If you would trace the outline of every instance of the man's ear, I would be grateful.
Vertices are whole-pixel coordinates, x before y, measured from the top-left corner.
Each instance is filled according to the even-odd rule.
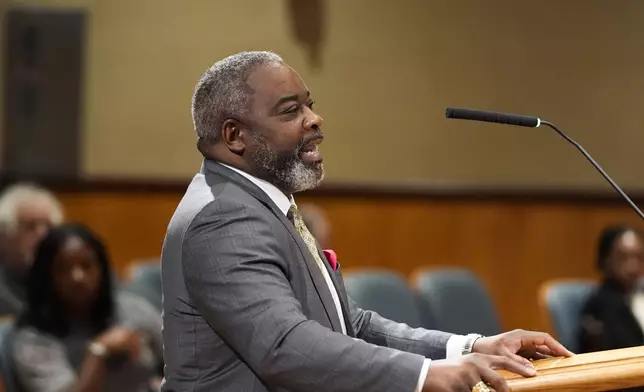
[[[230,151],[238,155],[242,155],[247,147],[247,138],[248,132],[244,125],[240,122],[234,119],[226,119],[222,125],[221,130],[221,137],[224,144]]]

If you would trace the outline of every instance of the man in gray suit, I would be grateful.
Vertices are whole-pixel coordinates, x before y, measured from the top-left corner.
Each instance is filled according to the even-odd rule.
[[[303,223],[292,194],[317,186],[323,179],[323,164],[318,145],[323,139],[322,120],[313,110],[312,97],[299,75],[275,54],[268,52],[244,52],[225,58],[209,68],[198,83],[193,97],[192,114],[200,151],[205,158],[200,172],[194,177],[169,224],[162,255],[164,311],[165,378],[163,392],[203,391],[400,392],[469,391],[483,380],[499,391],[508,391],[506,382],[494,369],[505,369],[527,376],[536,374],[526,357],[537,357],[542,354],[571,355],[566,349],[546,334],[518,330],[492,337],[454,335],[444,332],[417,329],[385,319],[373,312],[361,309],[347,296],[337,263],[323,254]]]

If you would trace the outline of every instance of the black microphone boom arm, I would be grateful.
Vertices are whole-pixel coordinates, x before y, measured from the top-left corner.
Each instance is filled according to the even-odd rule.
[[[448,108],[446,111],[446,118],[450,118],[498,123],[530,127],[538,127],[542,125],[548,126],[556,132],[568,142],[578,149],[583,155],[592,165],[627,202],[638,215],[644,220],[644,214],[630,198],[612,179],[580,144],[571,138],[553,124],[547,121],[541,120],[537,117],[500,113],[468,109],[460,109]]]

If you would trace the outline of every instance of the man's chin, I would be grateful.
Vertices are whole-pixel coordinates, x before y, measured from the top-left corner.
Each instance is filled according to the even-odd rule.
[[[315,173],[317,179],[315,187],[319,186],[323,180],[325,176],[325,173],[323,164],[322,160],[319,161],[314,163],[310,166],[312,171]]]
[[[307,165],[307,169],[309,172],[306,178],[302,178],[298,183],[296,187],[297,189],[293,191],[293,193],[300,192],[313,189],[318,187],[322,182],[324,180],[325,174],[323,165],[321,161],[311,164]]]
[[[324,169],[323,162],[324,161],[321,160],[317,161],[307,165],[310,169],[316,173],[321,180],[324,176]]]

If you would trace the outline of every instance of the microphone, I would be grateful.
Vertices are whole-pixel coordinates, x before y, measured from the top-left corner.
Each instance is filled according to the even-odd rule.
[[[446,111],[446,117],[450,118],[479,121],[489,122],[520,126],[529,127],[539,127],[541,123],[540,119],[536,117],[485,111],[469,109],[447,108]]]
[[[604,170],[580,144],[571,138],[553,124],[547,121],[542,120],[537,117],[478,110],[458,108],[446,108],[446,118],[488,122],[537,128],[543,124],[551,128],[567,141],[578,149],[583,155],[593,166],[609,183],[627,202],[638,215],[644,220],[644,214],[630,198],[612,179]]]

